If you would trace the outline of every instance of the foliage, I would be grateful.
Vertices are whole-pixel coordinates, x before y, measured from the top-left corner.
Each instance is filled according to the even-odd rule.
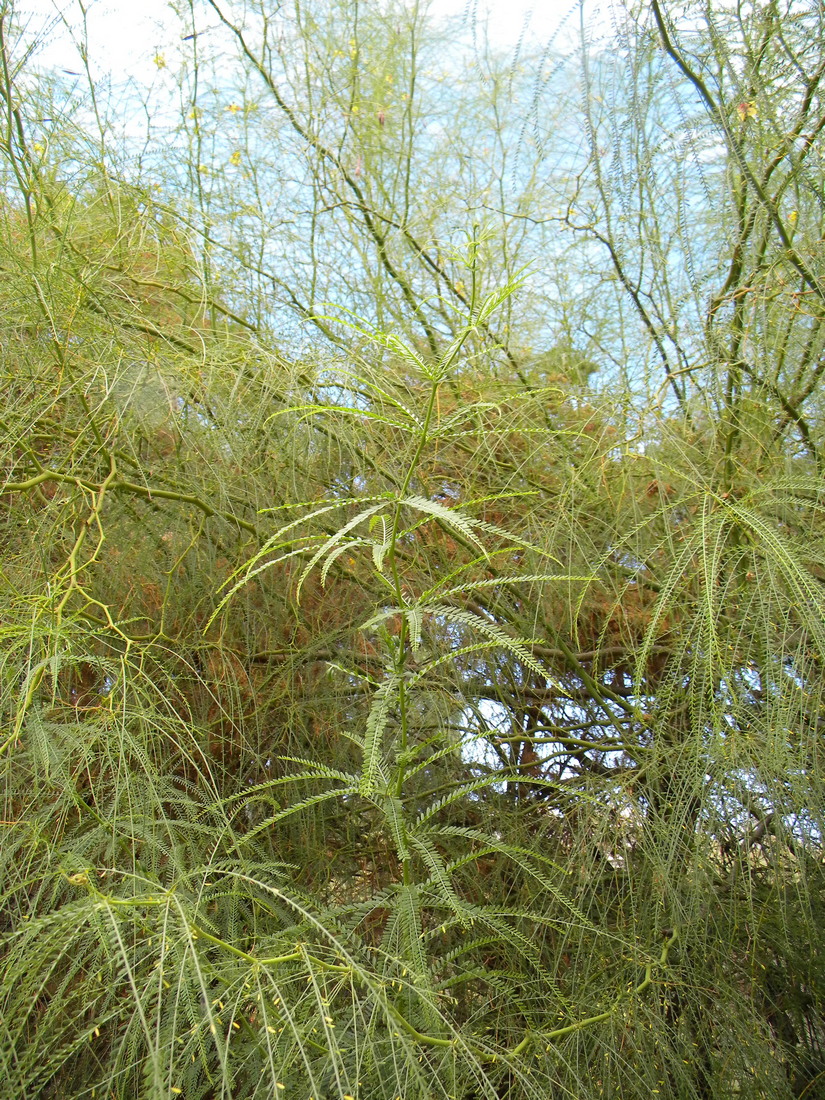
[[[11,10],[2,11],[2,322],[2,740],[2,1094],[11,1097],[359,1098],[815,1097],[825,1094],[822,700],[825,647],[822,450],[822,26],[807,7],[617,9],[612,54],[583,41],[577,55],[503,59],[486,47],[479,68],[439,93],[424,64],[464,72],[418,7],[300,6],[288,15],[252,3],[238,21],[214,2],[182,13],[192,56],[180,59],[181,123],[118,144],[98,84],[71,110],[61,80],[33,68]],[[577,148],[524,136],[564,85],[574,89],[551,116],[576,120],[587,140]],[[431,101],[450,119],[442,133],[426,126]],[[206,17],[224,37],[204,44]]]

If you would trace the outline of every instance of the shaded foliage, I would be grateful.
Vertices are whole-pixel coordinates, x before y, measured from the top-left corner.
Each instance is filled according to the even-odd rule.
[[[196,99],[176,135],[182,160],[153,191],[127,145],[104,149],[61,107],[61,87],[18,64],[11,11],[3,13],[2,372],[2,908],[2,1088],[4,1096],[284,1097],[816,1097],[824,1090],[822,664],[825,647],[821,393],[821,36],[812,10],[699,11],[677,24],[659,7],[617,11],[615,57],[582,48],[577,89],[587,141],[554,224],[572,235],[536,277],[518,267],[546,245],[538,156],[512,210],[481,233],[485,155],[478,152],[466,192],[429,206],[439,167],[415,102],[418,39],[437,52],[437,37],[419,13],[390,7],[370,19],[316,5],[269,25],[251,5],[246,25],[208,4],[238,52],[239,103],[211,119],[191,80],[227,54],[198,52],[180,80]],[[220,118],[245,119],[250,165],[266,139],[279,154],[250,169],[246,226],[202,149],[228,152]],[[256,176],[275,163],[288,173],[307,217],[287,232],[267,222]],[[523,302],[565,263],[578,263],[580,288],[545,321]],[[373,85],[403,82],[406,136],[388,155],[390,109]],[[464,239],[438,251],[442,212],[464,217]],[[503,156],[515,141],[512,118],[491,131]],[[527,121],[540,109],[522,88],[510,109]],[[529,216],[537,231],[512,249],[514,226]],[[360,53],[383,49],[393,39],[377,77]]]

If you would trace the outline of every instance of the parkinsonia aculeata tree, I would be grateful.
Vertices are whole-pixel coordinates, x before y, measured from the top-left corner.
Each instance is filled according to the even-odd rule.
[[[607,42],[583,19],[577,47],[496,53],[475,24],[455,46],[417,5],[209,3],[180,7],[152,87],[104,85],[93,68],[78,7],[79,77],[39,69],[18,11],[2,7],[0,262],[2,613],[0,1095],[12,1097],[589,1098],[817,1097],[825,1093],[823,1006],[823,366],[823,15],[811,5],[615,6]]]

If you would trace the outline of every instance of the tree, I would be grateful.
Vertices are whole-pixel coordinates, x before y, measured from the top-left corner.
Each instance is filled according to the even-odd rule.
[[[185,14],[184,118],[135,156],[134,136],[116,145],[99,87],[88,92],[100,129],[90,132],[59,82],[32,71],[8,10],[3,25],[3,744],[3,1068],[8,1096],[644,1097],[817,1096],[823,1088],[821,675],[823,650],[821,426],[821,46],[811,10],[617,9],[613,52],[542,53],[529,76],[485,47],[466,79],[419,8],[299,6],[288,15],[251,5],[242,20],[212,1]],[[538,126],[563,85],[573,91],[552,113],[588,136],[585,148],[551,145]],[[426,65],[452,78],[440,98]],[[517,186],[488,188],[512,164]],[[436,103],[451,129],[427,129]]]

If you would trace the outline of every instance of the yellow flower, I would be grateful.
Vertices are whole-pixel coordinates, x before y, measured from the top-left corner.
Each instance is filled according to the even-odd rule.
[[[163,69],[167,67],[167,63],[165,57],[162,53],[156,53],[153,59],[154,63],[158,69]]]
[[[758,109],[755,103],[751,101],[743,101],[738,104],[736,109],[741,121],[744,121],[748,118],[756,118],[758,111]]]
[[[231,103],[226,109],[231,113],[237,113],[241,111],[242,107],[235,103]]]
[[[231,164],[234,166],[240,166],[242,157],[241,152],[236,150],[231,155],[229,159]]]

